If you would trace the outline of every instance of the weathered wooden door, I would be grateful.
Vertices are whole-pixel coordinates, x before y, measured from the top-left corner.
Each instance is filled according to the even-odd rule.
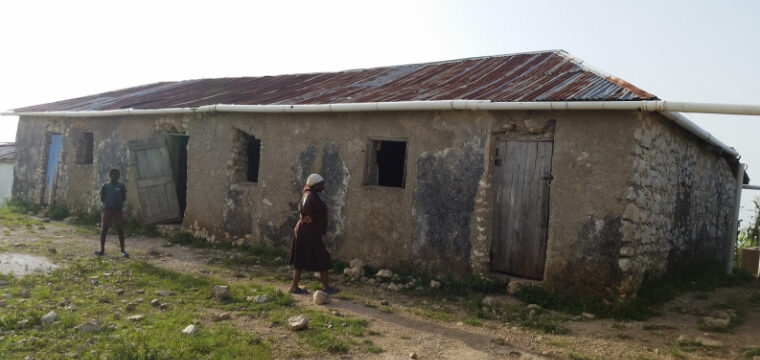
[[[49,135],[49,140],[48,155],[46,167],[46,173],[45,192],[43,198],[43,204],[53,204],[55,195],[55,186],[57,178],[57,171],[60,159],[62,148],[62,135],[60,134],[53,133]]]
[[[545,261],[549,207],[549,187],[551,179],[551,162],[553,145],[552,141],[530,141],[506,140],[499,143],[496,150],[494,191],[495,195],[494,220],[494,236],[491,252],[491,271],[501,272],[531,279],[543,279]]]
[[[159,136],[146,139],[128,142],[136,175],[136,180],[143,221],[147,224],[180,220],[179,208],[168,148],[165,137]]]

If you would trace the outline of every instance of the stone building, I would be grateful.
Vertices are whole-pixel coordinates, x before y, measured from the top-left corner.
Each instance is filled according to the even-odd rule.
[[[14,195],[26,201],[44,204],[59,203],[75,209],[99,209],[98,186],[107,181],[109,168],[121,169],[128,191],[128,212],[148,222],[181,222],[183,228],[212,242],[224,241],[285,248],[291,239],[301,189],[308,174],[318,172],[326,178],[325,200],[329,207],[329,232],[324,240],[334,257],[346,260],[359,257],[369,264],[455,278],[477,275],[534,280],[550,288],[581,296],[629,294],[637,289],[645,275],[656,275],[702,261],[727,262],[731,251],[730,226],[734,214],[737,153],[715,139],[704,136],[679,114],[650,111],[647,105],[660,99],[622,80],[592,68],[563,51],[539,52],[327,73],[164,82],[14,110],[20,117]]]

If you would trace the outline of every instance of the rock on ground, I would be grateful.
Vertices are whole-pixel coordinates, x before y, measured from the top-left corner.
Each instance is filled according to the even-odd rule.
[[[142,315],[133,315],[128,317],[128,320],[133,321],[140,321],[145,317]]]
[[[229,320],[231,317],[231,313],[229,312],[225,312],[218,314],[215,319],[217,321]]]
[[[74,329],[84,333],[92,333],[96,332],[100,330],[100,326],[95,322],[93,321],[89,321],[76,326]]]
[[[212,292],[212,297],[217,300],[226,300],[231,298],[231,293],[229,287],[230,286],[227,286],[217,285],[213,287]]]
[[[44,323],[49,324],[55,322],[57,319],[57,315],[54,311],[50,311],[45,315],[41,317],[41,322]]]
[[[314,304],[320,305],[324,304],[329,303],[330,300],[328,294],[323,291],[319,290],[318,290],[314,292],[313,296],[313,300]]]
[[[303,329],[308,325],[309,319],[303,315],[296,315],[298,316],[293,316],[288,319],[288,323],[290,330],[296,331],[299,330]]]
[[[195,334],[198,330],[197,326],[195,325],[189,325],[183,329],[182,332],[182,333],[187,335],[191,335]]]
[[[387,269],[382,269],[377,272],[376,277],[382,279],[389,279],[393,277],[393,274],[391,270]]]
[[[431,280],[430,283],[430,287],[431,289],[435,289],[440,288],[441,284],[441,283],[435,280]]]

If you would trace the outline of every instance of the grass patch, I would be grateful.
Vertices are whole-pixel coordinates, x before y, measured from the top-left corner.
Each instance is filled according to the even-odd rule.
[[[268,318],[272,325],[277,326],[287,326],[287,319],[291,316],[302,314],[309,318],[310,320],[307,328],[297,332],[300,340],[304,343],[308,345],[312,352],[321,353],[345,353],[359,344],[356,339],[364,336],[365,331],[368,325],[368,321],[361,319],[354,319],[334,316],[320,311],[309,309],[297,309],[288,308],[268,312]]]
[[[373,341],[365,338],[364,342],[365,348],[364,348],[367,353],[378,354],[383,352],[384,350],[379,346],[373,343]]]
[[[570,333],[570,330],[562,325],[562,322],[566,321],[565,318],[552,315],[551,313],[540,310],[535,310],[524,308],[512,309],[507,315],[508,322],[518,324],[520,327],[537,330],[547,334],[552,334],[561,335]]]
[[[743,285],[752,279],[752,275],[740,269],[735,269],[733,276],[726,274],[723,264],[703,263],[690,267],[679,273],[670,273],[655,279],[645,279],[640,291],[636,295],[623,300],[615,299],[609,301],[599,298],[579,299],[548,291],[536,286],[528,286],[520,288],[514,296],[527,303],[535,303],[545,308],[556,310],[572,314],[580,314],[584,312],[592,313],[604,318],[608,317],[627,320],[645,320],[650,317],[659,314],[661,305],[682,293],[711,291],[718,287],[729,287]]]
[[[249,265],[255,260],[262,262],[265,265],[284,265],[285,252],[280,249],[267,247],[254,247],[247,245],[236,245],[230,242],[218,242],[212,243],[202,238],[183,232],[177,232],[169,239],[169,243],[196,248],[200,248],[222,250],[233,250],[236,255],[231,259],[224,260],[226,265]]]
[[[256,284],[232,285],[233,300],[224,304],[210,299],[210,286],[221,283],[217,279],[194,276],[160,268],[141,261],[112,260],[101,258],[85,258],[70,262],[68,266],[46,275],[29,276],[19,279],[3,276],[9,283],[4,289],[14,295],[7,300],[7,311],[0,312],[0,330],[7,334],[0,342],[0,347],[12,358],[22,358],[29,355],[39,358],[57,358],[65,356],[118,359],[178,359],[197,358],[220,359],[272,359],[272,342],[245,331],[240,331],[224,323],[201,324],[199,332],[192,336],[181,335],[181,330],[198,319],[210,308],[219,308],[231,311],[261,312],[286,309],[293,309],[291,297],[271,287]],[[94,334],[84,334],[72,329],[90,318],[101,322],[101,330]],[[245,301],[243,296],[250,293],[266,294],[270,299],[266,304],[256,304]],[[40,317],[51,310],[58,314],[58,322],[41,327]],[[149,305],[151,297],[170,304],[168,310],[160,310]],[[128,312],[123,301],[131,302],[141,298],[133,312]],[[126,318],[133,314],[141,314],[145,317],[138,325]],[[17,297],[23,289],[28,289],[32,295],[27,299]],[[90,284],[90,277],[98,277],[98,285]],[[31,337],[38,338],[37,342],[19,341]],[[119,296],[114,289],[125,289],[124,295]]]
[[[760,347],[746,347],[742,349],[743,351],[743,356],[744,356],[751,359],[755,356],[760,356]]]
[[[573,360],[590,360],[591,358],[583,354],[576,352],[569,352],[567,355],[569,356],[567,357]]]
[[[64,205],[57,204],[53,204],[48,207],[46,212],[46,216],[51,219],[58,221],[62,220],[67,217],[69,217],[70,213],[69,209]]]

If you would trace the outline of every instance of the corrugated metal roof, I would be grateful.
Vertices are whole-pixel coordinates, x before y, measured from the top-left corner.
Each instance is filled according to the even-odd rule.
[[[0,161],[11,161],[15,159],[15,155],[16,151],[15,143],[0,143]]]
[[[474,58],[431,63],[394,66],[326,73],[297,74],[273,76],[205,79],[157,83],[46,104],[14,109],[18,113],[36,111],[88,111],[130,109],[152,109],[190,107],[219,104],[252,105],[293,104],[322,104],[378,102],[449,100],[488,100],[496,102],[538,101],[606,101],[657,100],[655,96],[622,80],[593,69],[562,50]]]

